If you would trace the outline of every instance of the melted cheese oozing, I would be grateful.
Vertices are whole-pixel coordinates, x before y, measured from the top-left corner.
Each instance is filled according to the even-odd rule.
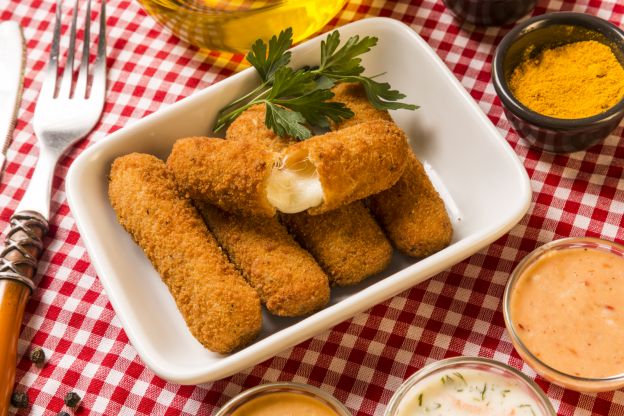
[[[312,162],[306,157],[301,158],[294,156],[286,156],[282,161],[282,163],[274,167],[267,183],[267,198],[272,205],[276,207],[279,211],[286,213],[297,213],[321,204],[324,196],[322,187],[317,170]]]

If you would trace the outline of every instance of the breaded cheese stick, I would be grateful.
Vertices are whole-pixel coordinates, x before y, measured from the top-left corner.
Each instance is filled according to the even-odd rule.
[[[452,226],[443,202],[428,177],[422,165],[410,148],[407,166],[400,180],[390,189],[369,198],[370,208],[396,247],[405,254],[416,257],[425,257],[445,247],[450,243],[452,235]],[[345,103],[356,115],[351,118],[332,128],[341,129],[372,120],[391,120],[388,112],[374,108],[367,99],[363,88],[358,84],[340,84],[331,90],[336,94],[331,100]]]
[[[198,208],[209,228],[232,261],[256,290],[269,312],[279,316],[300,316],[314,312],[322,308],[328,303],[330,294],[328,277],[308,252],[299,246],[281,223],[275,218],[244,216],[226,212],[208,204],[198,203]]]
[[[167,161],[167,167],[173,175],[179,187],[194,200],[211,203],[225,210],[271,217],[275,215],[275,207],[268,201],[266,193],[267,180],[270,175],[277,156],[276,154],[252,143],[227,141],[222,139],[202,137],[191,137],[177,140]]]
[[[387,267],[392,257],[392,248],[381,229],[361,201],[356,201],[324,214],[312,216],[305,212],[296,214],[281,214],[280,219],[301,245],[310,252],[329,276],[332,283],[341,286],[356,284],[368,277],[381,271]],[[265,109],[264,105],[257,105],[245,111],[231,124],[226,133],[226,139],[236,141],[251,141],[262,145],[275,151],[282,151],[291,144],[296,143],[295,139],[279,137],[264,125]]]
[[[274,215],[276,209],[285,213],[295,213],[307,210],[312,215],[327,212],[386,189],[393,185],[400,177],[405,166],[408,145],[404,134],[395,124],[384,121],[372,121],[315,137],[289,146],[280,155],[250,141],[235,141],[197,137],[181,139],[175,143],[167,164],[179,186],[195,200],[211,203],[226,211],[268,216]]]
[[[405,254],[415,257],[426,257],[440,250],[449,245],[452,237],[452,226],[443,201],[429,179],[421,163],[414,154],[410,154],[405,172],[396,185],[388,190],[372,196],[369,200],[371,210],[397,248]]]
[[[188,327],[197,340],[210,350],[222,353],[228,353],[251,342],[259,333],[262,323],[260,301],[258,296],[223,254],[198,213],[189,200],[181,197],[163,162],[152,155],[134,153],[116,159],[112,165],[109,183],[109,198],[119,221],[143,250],[158,272],[169,289]]]
[[[378,120],[359,124],[311,138],[290,146],[283,151],[280,164],[274,171],[268,185],[270,202],[279,210],[286,213],[294,213],[303,211],[304,206],[312,216],[330,211],[389,188],[397,182],[403,172],[407,158],[408,146],[406,136],[394,123]],[[292,177],[296,177],[298,190],[296,194],[283,193],[280,187],[287,188],[293,184]],[[310,195],[317,198],[301,198],[302,195]],[[321,191],[317,192],[320,184]],[[293,195],[297,198],[288,198]]]
[[[305,213],[291,214],[284,214],[279,217],[297,239],[317,260],[329,275],[332,282],[339,286],[345,286],[357,284],[367,277],[382,271],[389,265],[392,257],[392,248],[379,226],[371,216],[368,210],[359,200],[348,205],[326,213],[314,216]]]

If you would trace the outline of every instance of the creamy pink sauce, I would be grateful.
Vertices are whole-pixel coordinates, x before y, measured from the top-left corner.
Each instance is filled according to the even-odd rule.
[[[510,300],[510,314],[516,332],[529,351],[549,366],[567,374],[590,378],[599,378],[617,375],[624,372],[624,258],[612,253],[590,248],[570,248],[548,252],[540,257],[522,273],[517,282]]]

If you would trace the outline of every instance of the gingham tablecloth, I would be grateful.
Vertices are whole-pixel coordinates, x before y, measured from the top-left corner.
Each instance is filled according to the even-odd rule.
[[[529,149],[516,135],[504,116],[489,77],[494,48],[511,26],[485,29],[457,23],[439,0],[393,1],[352,0],[324,31],[367,16],[386,16],[403,21],[419,33],[442,58],[513,147],[527,169],[534,194],[529,214],[507,235],[455,267],[275,357],[224,380],[197,386],[181,386],[165,382],[144,366],[124,332],[91,265],[65,197],[64,179],[70,164],[83,149],[125,125],[231,75],[242,67],[242,56],[201,51],[168,34],[133,1],[111,0],[108,5],[108,38],[109,90],[102,120],[91,135],[61,160],[54,179],[50,233],[39,269],[38,288],[29,300],[20,337],[16,389],[29,392],[31,407],[16,414],[51,415],[63,410],[63,397],[67,391],[77,391],[83,398],[78,415],[210,415],[240,391],[268,381],[296,381],[318,386],[344,402],[354,415],[381,415],[400,382],[429,362],[456,355],[483,356],[505,362],[536,378],[561,415],[624,415],[624,391],[585,395],[555,386],[536,376],[513,349],[505,329],[501,310],[504,285],[514,265],[533,248],[558,237],[591,235],[624,242],[624,193],[621,185],[624,163],[624,146],[621,126],[601,145],[586,152],[556,156]],[[23,25],[28,51],[24,93],[16,131],[0,186],[0,229],[4,230],[31,177],[38,153],[31,123],[51,39],[55,4],[54,0],[0,0],[0,20],[14,20]],[[619,25],[624,25],[624,4],[619,0],[540,0],[534,13],[569,10],[597,15]],[[34,344],[45,348],[48,364],[40,370],[28,360],[28,351]]]

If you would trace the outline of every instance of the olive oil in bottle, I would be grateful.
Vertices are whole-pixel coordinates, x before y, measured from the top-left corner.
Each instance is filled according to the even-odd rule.
[[[139,0],[149,14],[179,37],[199,47],[232,52],[246,52],[257,38],[261,38],[266,41],[273,35],[292,26],[294,42],[299,41],[308,37],[324,26],[343,6],[346,0],[167,0]]]

